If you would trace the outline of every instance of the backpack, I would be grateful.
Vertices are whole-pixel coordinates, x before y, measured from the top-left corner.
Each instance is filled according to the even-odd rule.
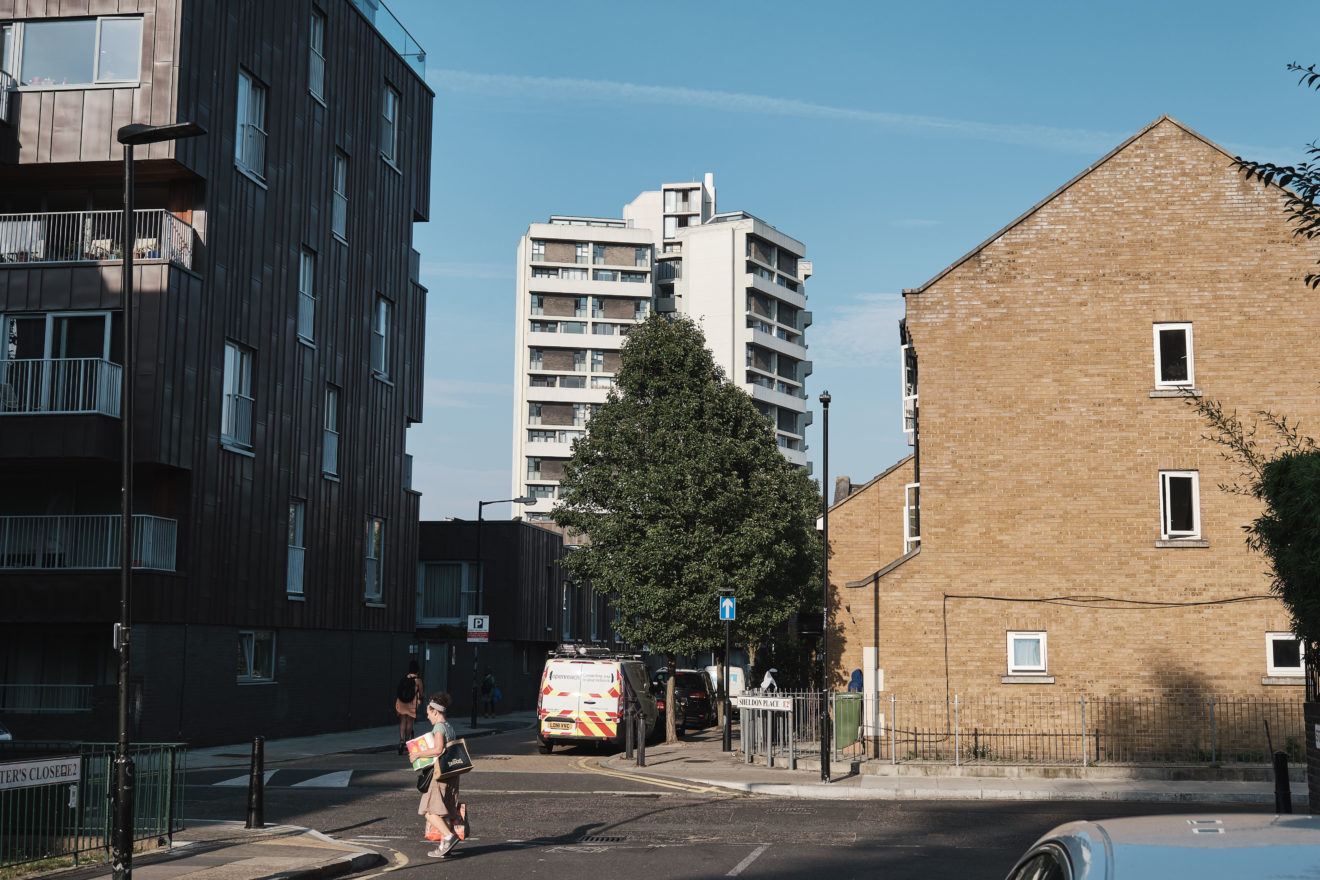
[[[396,692],[396,697],[400,702],[407,703],[412,703],[416,699],[417,693],[417,688],[416,679],[406,674],[399,682]]]

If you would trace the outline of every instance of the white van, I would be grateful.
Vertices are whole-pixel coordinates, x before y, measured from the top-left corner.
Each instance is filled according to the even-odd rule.
[[[621,746],[625,741],[625,723],[629,702],[640,704],[646,738],[650,739],[656,729],[658,714],[657,703],[651,691],[646,668],[639,656],[612,653],[604,649],[565,645],[551,653],[544,666],[538,702],[538,742],[541,753],[549,754],[555,744],[608,743]]]
[[[731,706],[736,709],[739,705],[739,700],[746,688],[745,673],[743,668],[738,666],[728,666],[729,682],[729,695]],[[718,691],[724,686],[720,672],[720,668],[717,664],[704,667]]]

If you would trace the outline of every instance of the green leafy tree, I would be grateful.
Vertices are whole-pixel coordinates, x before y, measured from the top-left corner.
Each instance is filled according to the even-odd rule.
[[[1274,183],[1286,188],[1287,198],[1285,208],[1295,226],[1294,235],[1308,239],[1320,238],[1320,206],[1316,203],[1320,195],[1320,145],[1313,141],[1305,152],[1310,159],[1297,165],[1278,166],[1272,163],[1251,161],[1238,156],[1235,161],[1248,180],[1255,179],[1268,184]],[[1288,70],[1301,73],[1300,83],[1320,91],[1320,73],[1313,64],[1305,68],[1296,63],[1289,63]],[[1312,288],[1320,287],[1320,272],[1306,275],[1305,283]]]
[[[770,423],[745,393],[728,382],[707,349],[701,329],[689,319],[653,315],[627,336],[613,390],[589,423],[585,437],[577,441],[560,485],[561,497],[553,519],[573,533],[584,533],[590,541],[565,561],[571,572],[611,598],[619,616],[616,629],[627,642],[664,654],[673,670],[678,654],[717,649],[724,642],[724,624],[718,620],[718,598],[729,594],[737,599],[736,635],[746,644],[756,644],[799,608],[819,566],[820,541],[813,525],[822,505],[813,482],[779,453]],[[667,739],[676,739],[675,711],[667,711]],[[666,706],[673,707],[673,677],[669,679]]]
[[[1218,486],[1228,493],[1250,496],[1262,502],[1264,512],[1244,527],[1248,547],[1263,554],[1270,562],[1271,592],[1281,600],[1293,619],[1293,632],[1304,643],[1308,669],[1308,697],[1315,698],[1315,663],[1320,654],[1320,451],[1315,440],[1301,433],[1296,424],[1267,410],[1255,413],[1257,421],[1247,426],[1234,411],[1225,411],[1219,402],[1188,395],[1188,400],[1211,428],[1205,438],[1221,446],[1221,456],[1239,466],[1239,480]],[[1261,422],[1267,428],[1266,441],[1258,433]]]

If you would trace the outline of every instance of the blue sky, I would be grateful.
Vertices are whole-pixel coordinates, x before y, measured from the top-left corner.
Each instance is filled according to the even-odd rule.
[[[1270,25],[1266,17],[1306,13],[1294,3],[1263,2],[1244,8],[1216,0],[1119,0],[1107,3],[1019,2],[693,3],[514,2],[435,4],[432,0],[386,0],[427,52],[427,81],[435,91],[431,217],[415,234],[428,296],[425,421],[409,430],[422,519],[474,518],[478,501],[510,498],[515,246],[529,224],[559,213],[615,217],[638,192],[714,172],[720,210],[747,210],[805,243],[816,272],[806,287],[815,322],[806,335],[815,371],[807,387],[813,410],[822,389],[832,393],[830,472],[862,483],[908,453],[900,422],[897,326],[904,288],[918,287],[1161,114],[1168,114],[1234,153],[1277,162],[1296,162],[1319,133],[1320,95],[1298,86],[1285,64],[1320,62],[1309,28]],[[817,477],[821,475],[820,413],[807,438]]]

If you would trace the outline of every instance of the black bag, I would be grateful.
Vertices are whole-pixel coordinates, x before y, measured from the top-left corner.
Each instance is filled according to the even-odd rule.
[[[454,777],[470,771],[474,767],[464,739],[457,739],[447,744],[446,749],[437,761],[439,778],[442,780]]]
[[[435,773],[436,764],[433,761],[417,773],[416,786],[419,793],[424,793],[429,789]]]
[[[405,675],[400,681],[396,690],[396,697],[400,702],[407,703],[411,703],[416,699],[417,693],[417,688],[416,679],[410,675]]]

